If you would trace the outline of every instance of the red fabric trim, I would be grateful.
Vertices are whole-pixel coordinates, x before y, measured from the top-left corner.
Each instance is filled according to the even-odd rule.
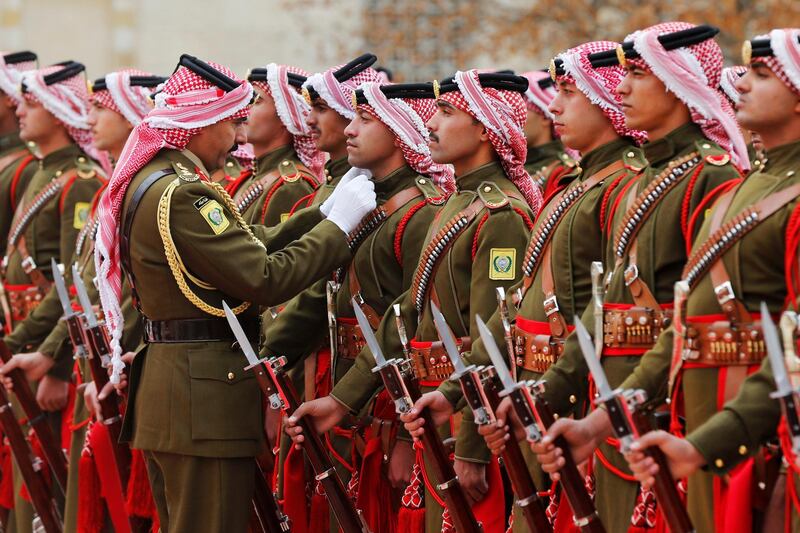
[[[638,180],[639,176],[635,177],[637,178],[632,179],[623,186],[614,202],[614,203],[608,215],[607,222],[606,234],[611,234],[612,230],[612,226],[616,211],[620,203],[625,196],[630,187],[635,184]]]
[[[272,197],[277,191],[279,188],[287,183],[282,177],[274,184],[268,192],[263,205],[261,213],[261,219],[263,225],[265,218],[268,204]],[[301,178],[305,181],[310,184],[312,188],[316,188],[319,184],[315,181],[301,173]]]
[[[234,196],[243,183],[248,178],[252,175],[252,170],[247,169],[241,172],[239,176],[230,182],[225,188],[230,196]]]
[[[631,482],[638,482],[634,476],[627,474],[616,467],[606,458],[599,448],[595,450],[595,455],[603,466],[610,472],[616,476],[626,481]]]
[[[604,303],[603,306],[604,310],[627,310],[635,307],[635,304],[619,303]],[[666,303],[661,303],[659,307],[663,310],[668,310],[674,307],[674,302],[668,302]]]
[[[687,247],[691,247],[691,238],[688,233],[688,227],[690,215],[690,208],[691,198],[697,181],[704,166],[702,162],[696,166],[690,178],[682,203],[680,224],[681,222],[681,228]]]
[[[64,203],[67,195],[72,186],[77,178],[77,173],[71,177],[69,179],[65,184],[62,190],[59,202],[59,213],[63,214]]]
[[[407,225],[409,223],[412,216],[428,203],[426,199],[411,207],[401,219],[395,232],[394,241],[394,252],[397,263],[402,266],[402,238]]]
[[[28,155],[21,161],[14,174],[12,178],[10,191],[11,209],[13,213],[17,207],[16,196],[16,191],[23,172],[29,163],[35,159],[35,156],[31,155]]]
[[[490,213],[486,213],[479,222],[474,236],[472,249],[471,258],[474,261],[476,255],[479,242],[479,235],[482,228],[485,223],[488,219]]]
[[[516,327],[521,330],[534,335],[549,335],[551,332],[549,323],[545,321],[530,320],[519,315],[516,316]],[[574,325],[568,325],[567,328],[569,332],[574,330]]]
[[[347,325],[356,325],[358,324],[357,319],[348,317],[337,317],[337,321]]]
[[[737,179],[721,184],[715,188],[706,195],[695,210],[690,219],[687,230],[687,234],[690,238],[686,240],[687,256],[691,255],[691,250],[693,242],[692,236],[694,233],[694,229],[699,216],[703,213],[707,206],[715,202],[723,195],[742,182],[742,179]]]
[[[528,231],[532,229],[534,224],[532,219],[528,215],[525,211],[517,207],[513,207],[514,211],[523,218],[523,221],[528,229]]]
[[[311,203],[317,192],[315,191],[301,198],[294,204],[289,212],[289,216],[293,215],[299,207],[302,202],[307,200],[308,202],[305,207],[308,207]]]
[[[798,306],[798,296],[800,293],[800,272],[798,272],[798,247],[800,247],[800,203],[793,210],[787,222],[786,237],[786,245],[784,261],[785,274],[787,290],[787,299],[786,306],[792,306],[796,311]]]
[[[618,177],[613,180],[604,193],[601,202],[601,207],[599,217],[599,224],[604,234],[605,232],[605,226],[606,216],[608,209],[608,203],[613,192],[619,184],[628,174],[626,173],[621,173]]]
[[[542,208],[536,216],[538,217],[541,213],[545,211],[544,207],[559,193],[568,187],[568,182],[563,185],[557,186],[555,184],[551,190],[548,185],[549,192],[543,195]]]
[[[37,287],[33,284],[7,284],[6,286],[5,284],[5,289],[11,291],[22,291]]]
[[[90,428],[88,437],[96,465],[101,488],[101,493],[106,503],[111,521],[116,531],[131,531],[125,509],[125,500],[123,492],[123,486],[118,471],[111,441],[111,437],[105,424],[97,423]]]

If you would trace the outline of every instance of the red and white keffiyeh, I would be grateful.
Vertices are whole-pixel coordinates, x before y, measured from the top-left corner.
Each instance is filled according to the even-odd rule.
[[[481,87],[477,70],[457,71],[454,78],[459,90],[442,94],[440,99],[469,114],[482,123],[487,129],[492,146],[500,158],[503,167],[509,178],[521,192],[534,213],[538,213],[542,200],[541,190],[534,182],[524,166],[527,154],[527,143],[523,128],[527,119],[527,108],[522,94],[512,91]]]
[[[157,88],[153,87],[131,86],[130,77],[135,76],[153,76],[150,73],[134,69],[125,69],[107,74],[105,78],[106,88],[92,92],[91,101],[119,113],[129,122],[136,127],[153,108],[151,96]]]
[[[36,69],[37,65],[35,61],[27,61],[9,64],[6,63],[4,57],[9,52],[0,52],[0,90],[18,103],[22,103],[23,97],[20,88],[23,72]]]
[[[308,77],[308,73],[296,67],[271,63],[266,66],[267,76],[266,82],[258,81],[250,82],[256,87],[262,90],[272,97],[279,118],[292,136],[295,150],[300,159],[318,178],[322,177],[326,157],[325,153],[319,151],[311,135],[310,127],[306,124],[306,119],[310,111],[310,107],[299,91],[289,83],[287,73],[293,73]]]
[[[620,44],[610,41],[592,41],[580,45],[558,55],[557,59],[561,60],[565,74],[559,77],[559,81],[566,81],[574,84],[594,104],[600,107],[611,122],[615,130],[619,135],[634,138],[637,142],[641,143],[647,140],[646,132],[629,129],[625,124],[625,118],[621,105],[621,97],[616,90],[626,74],[625,69],[620,65],[597,67],[593,67],[589,59],[590,54],[616,49]]]
[[[667,51],[658,40],[659,35],[687,29],[696,26],[685,22],[667,22],[634,32],[624,40],[633,42],[634,48],[641,57],[630,61],[649,70],[663,82],[667,89],[677,96],[691,111],[692,121],[699,125],[706,136],[729,152],[734,163],[744,171],[749,170],[749,161],[746,143],[736,122],[733,109],[725,96],[718,91],[723,64],[723,53],[717,42],[711,38],[696,44]]]
[[[183,150],[191,138],[203,128],[221,121],[247,117],[254,90],[249,83],[236,78],[232,71],[218,64],[209,62],[210,66],[239,83],[236,89],[226,92],[182,65],[165,83],[163,89],[155,98],[155,106],[132,132],[126,143],[105,194],[101,198],[98,209],[99,229],[95,250],[100,298],[111,337],[112,357],[112,382],[117,383],[124,365],[121,359],[121,341],[123,318],[120,305],[121,293],[121,276],[119,223],[124,197],[132,178],[164,148]]]
[[[556,89],[553,85],[543,88],[539,85],[539,81],[545,79],[549,79],[549,73],[542,71],[531,71],[520,74],[529,81],[529,86],[525,93],[525,97],[528,110],[534,111],[546,118],[552,120],[553,116],[549,109],[549,105],[555,97],[557,93]]]
[[[748,68],[748,66],[738,65],[724,68],[722,72],[719,88],[723,93],[731,102],[734,106],[739,101],[740,95],[735,83],[745,74]]]
[[[69,135],[80,148],[93,159],[99,163],[108,175],[111,169],[110,160],[107,153],[97,150],[93,145],[91,131],[88,122],[88,115],[90,104],[90,97],[84,76],[80,73],[47,86],[44,77],[66,68],[62,65],[53,65],[41,69],[22,72],[21,82],[25,85],[24,98],[40,103],[44,108],[63,124]]]
[[[255,159],[256,159],[253,145],[249,143],[236,145],[238,146],[231,154],[239,163],[243,169],[252,170],[254,166]]]
[[[759,61],[764,63],[789,87],[796,93],[800,95],[800,44],[798,40],[800,29],[794,28],[774,29],[769,34],[756,37],[760,39],[769,39],[774,56],[753,57],[751,62]]]
[[[386,125],[395,135],[406,161],[410,167],[420,174],[428,175],[436,184],[449,193],[455,191],[455,185],[452,166],[435,163],[432,159],[430,150],[427,143],[430,134],[426,124],[436,111],[437,107],[434,98],[411,98],[407,99],[389,98],[382,92],[378,83],[365,83],[360,86],[368,103],[357,106],[364,109]]]
[[[311,75],[303,85],[305,87],[312,87],[328,106],[347,119],[352,120],[355,116],[355,111],[352,102],[352,95],[361,84],[370,82],[385,83],[386,75],[370,67],[360,72],[351,78],[340,83],[333,74],[344,65],[339,65],[323,72]]]

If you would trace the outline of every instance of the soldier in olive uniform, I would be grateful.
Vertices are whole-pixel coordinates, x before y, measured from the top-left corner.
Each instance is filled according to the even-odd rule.
[[[300,88],[306,80],[306,73],[296,68],[272,63],[263,68],[251,69],[247,80],[252,84],[257,95],[247,126],[248,142],[252,144],[256,158],[252,169],[244,172],[227,188],[248,223],[273,226],[286,219],[298,201],[317,190],[324,163],[325,155],[317,149],[306,120],[310,107],[300,93]]]
[[[526,147],[523,129],[526,117],[523,94],[528,85],[525,78],[506,73],[480,74],[471,69],[437,85],[439,110],[428,123],[431,134],[430,147],[435,162],[454,164],[458,188],[439,212],[432,225],[409,291],[399,298],[405,323],[414,339],[411,344],[412,362],[415,373],[425,387],[434,386],[449,376],[452,371],[435,330],[429,308],[431,300],[437,302],[463,349],[467,350],[475,333],[474,312],[488,314],[495,306],[494,288],[519,280],[521,276],[520,259],[527,241],[533,215],[541,202],[540,192],[524,169]],[[504,528],[503,496],[496,462],[490,464],[490,456],[481,438],[456,442],[456,470],[487,531],[498,531]],[[358,412],[381,385],[380,378],[371,372],[375,364],[368,349],[364,349],[348,372],[335,386],[330,396],[306,404],[290,418],[289,432],[301,440],[293,419],[307,413],[314,418],[318,429],[327,430],[349,412]],[[386,354],[398,354],[402,351],[393,316],[389,315],[381,322],[377,334]],[[429,493],[425,495],[424,511],[427,531],[441,531],[442,510]],[[419,477],[415,476],[407,491],[424,491]],[[468,100],[458,87],[465,87],[472,99]]]
[[[0,207],[0,250],[5,250],[13,216],[15,211],[36,168],[36,158],[30,149],[34,143],[28,144],[20,138],[18,119],[16,115],[16,108],[22,101],[20,86],[22,72],[36,68],[37,55],[33,52],[23,51],[3,55],[0,64]],[[5,322],[5,317],[1,316],[0,322]]]
[[[229,69],[183,55],[179,67],[156,97],[156,106],[132,132],[99,209],[99,237],[96,243],[100,295],[113,346],[112,381],[118,381],[123,367],[119,342],[124,322],[120,305],[121,271],[123,264],[144,322],[146,349],[133,360],[123,438],[132,439],[132,447],[144,450],[162,531],[245,531],[255,476],[254,458],[264,445],[260,394],[254,376],[241,370],[247,361],[235,344],[221,308],[223,300],[231,304],[252,340],[258,337],[258,306],[281,302],[351,257],[345,237],[375,205],[373,186],[366,179],[352,179],[318,209],[307,210],[277,231],[248,227],[221,185],[209,181],[209,172],[222,166],[246,115],[254,93],[248,82],[235,79]]]
[[[707,216],[682,277],[689,288],[684,319],[666,332],[622,386],[645,390],[654,407],[666,400],[668,375],[673,411],[683,404],[685,417],[688,442],[674,445],[687,452],[686,460],[701,459],[689,469],[681,466],[681,477],[688,473],[688,509],[698,531],[721,531],[724,525],[744,531],[749,525],[735,521],[739,510],[725,505],[718,495],[736,485],[736,473],[729,484],[718,474],[730,472],[736,464],[752,456],[761,463],[761,444],[776,433],[779,407],[768,395],[774,388],[767,364],[742,390],[736,400],[723,408],[723,404],[735,396],[745,378],[766,355],[760,327],[759,302],[766,302],[771,312],[777,315],[787,302],[796,300],[786,287],[796,288],[796,273],[785,266],[796,263],[797,199],[800,192],[800,119],[798,108],[800,100],[800,63],[793,59],[800,50],[799,30],[773,30],[769,35],[749,42],[753,54],[749,72],[736,83],[742,94],[736,113],[741,126],[760,134],[766,150],[767,161],[744,181],[717,201]],[[755,468],[754,487],[764,486],[746,497],[755,503],[768,500],[770,487]],[[752,212],[758,212],[757,220],[742,225],[741,221]],[[697,470],[704,463],[709,470]],[[675,455],[675,462],[685,460]],[[734,337],[731,330],[741,332]]]
[[[532,71],[521,74],[529,80],[529,87],[525,94],[528,112],[525,131],[528,148],[525,167],[542,191],[544,199],[550,197],[560,182],[559,178],[575,169],[577,163],[565,150],[561,139],[556,134],[553,124],[553,116],[548,108],[556,93],[554,80],[547,71]]]
[[[746,147],[725,99],[717,90],[722,61],[721,51],[712,38],[716,29],[682,23],[666,23],[635,33],[618,51],[592,53],[588,59],[602,65],[625,59],[628,72],[619,89],[628,126],[647,131],[649,142],[643,145],[646,162],[639,177],[617,185],[603,224],[607,226],[610,241],[603,260],[606,273],[603,332],[602,363],[612,387],[618,386],[631,372],[670,320],[674,284],[687,257],[687,249],[702,222],[708,203],[717,195],[720,186],[740,176],[735,165],[747,165]],[[632,527],[653,529],[653,498],[639,489],[638,483],[629,481],[627,465],[612,440],[599,445],[593,465],[597,510],[608,530],[619,531]],[[588,372],[575,336],[569,335],[561,358],[545,374],[547,399],[558,414],[566,414],[590,399]],[[671,75],[684,54],[692,54],[703,68],[703,75],[695,78]],[[708,121],[696,110],[699,100],[717,102],[713,121]],[[545,471],[552,472],[548,446],[532,445]],[[581,317],[585,326],[594,331],[594,311],[590,306]],[[683,29],[679,39],[668,39],[671,48],[665,49],[660,39]],[[708,138],[708,134],[725,146],[730,153]]]
[[[561,177],[557,186],[562,192],[556,194],[543,208],[543,214],[538,217],[523,262],[523,282],[510,290],[516,305],[508,304],[509,318],[516,321],[513,336],[516,349],[515,360],[518,380],[538,379],[559,356],[571,327],[568,320],[585,309],[591,298],[590,263],[601,258],[608,239],[601,221],[610,200],[608,193],[621,181],[627,180],[641,170],[643,157],[634,144],[644,136],[626,127],[619,97],[614,91],[625,74],[620,66],[592,68],[586,58],[592,52],[616,49],[617,43],[604,41],[587,43],[567,51],[554,60],[558,94],[549,106],[559,136],[566,145],[582,154],[579,170]],[[419,405],[433,404],[450,411],[460,405],[462,394],[458,383],[447,381]],[[482,340],[478,338],[466,358],[475,365],[491,365]],[[542,490],[548,485],[532,453],[525,447],[523,451],[537,487]],[[504,337],[502,314],[495,312],[487,323],[497,339]],[[515,505],[514,531],[526,531],[528,526]],[[587,78],[593,80],[592,86],[582,81]],[[408,425],[416,427],[416,419]]]
[[[444,194],[436,185],[453,190],[452,172],[448,166],[434,164],[427,146],[428,131],[423,124],[435,113],[432,84],[397,85],[383,86],[368,82],[354,94],[358,104],[353,121],[345,130],[349,162],[354,166],[369,171],[376,186],[378,207],[351,236],[351,245],[356,251],[352,263],[334,274],[336,289],[332,294],[334,309],[328,319],[335,321],[335,351],[331,363],[318,360],[318,364],[332,364],[337,378],[345,374],[364,345],[363,335],[355,321],[351,298],[363,300],[362,308],[376,329],[394,300],[409,288],[428,229],[438,206],[444,203]],[[327,307],[328,279],[323,279],[305,291],[301,300],[295,298],[267,329],[265,351],[268,356],[286,356],[292,366],[301,361],[323,342],[328,343]],[[397,488],[405,488],[414,454],[409,443],[404,442],[382,452],[389,457],[388,478],[382,468],[361,470],[357,485],[367,490],[356,493],[357,501],[367,517],[380,517],[383,524],[397,519],[390,516],[392,501],[382,501],[378,494],[389,492],[388,480]],[[287,503],[287,510],[296,509],[305,515],[305,487],[296,485],[297,476],[287,471],[280,492]],[[338,456],[349,462],[355,470],[360,468],[358,456],[350,453],[356,429],[343,427],[350,434],[348,438],[330,437]],[[376,410],[371,428],[380,428],[380,434],[371,437],[383,440],[392,430],[393,416]],[[328,383],[318,383],[317,393],[324,396],[331,390]],[[317,377],[317,373],[303,376],[307,386],[312,387]],[[292,455],[300,452],[291,451],[286,468],[292,468]],[[372,520],[373,533],[383,530]],[[343,477],[350,477],[346,469],[339,468]],[[296,518],[289,514],[295,524],[306,516]],[[296,306],[298,301],[304,302],[301,309]]]

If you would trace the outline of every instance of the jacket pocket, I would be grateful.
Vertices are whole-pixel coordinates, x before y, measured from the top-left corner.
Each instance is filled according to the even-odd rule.
[[[260,392],[253,374],[243,371],[246,361],[240,352],[214,345],[201,348],[193,348],[189,350],[190,399],[192,440],[258,440],[263,430]]]

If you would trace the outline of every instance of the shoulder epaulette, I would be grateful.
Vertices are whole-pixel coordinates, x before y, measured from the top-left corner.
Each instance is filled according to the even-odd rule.
[[[190,170],[186,165],[179,161],[172,162],[173,169],[178,177],[180,182],[191,183],[195,182],[200,180],[200,176],[193,170]]]
[[[644,151],[640,148],[631,146],[622,153],[622,158],[625,168],[633,172],[640,172],[650,164],[646,157]]]
[[[437,201],[444,198],[444,194],[435,184],[431,178],[424,176],[417,176],[414,181],[416,186],[423,194],[426,201]]]
[[[715,143],[707,139],[703,139],[695,142],[698,151],[703,160],[708,163],[715,166],[724,166],[731,163],[731,155],[721,147]]]
[[[578,166],[579,161],[574,158],[568,153],[564,151],[558,154],[559,159],[563,165],[570,168],[574,168]]]
[[[491,213],[492,212],[500,209],[509,206],[510,202],[509,198],[495,183],[486,181],[481,183],[477,191],[478,194],[481,200]]]
[[[96,177],[98,173],[96,163],[88,157],[84,155],[78,155],[75,160],[75,165],[77,176],[82,179],[90,179]]]

